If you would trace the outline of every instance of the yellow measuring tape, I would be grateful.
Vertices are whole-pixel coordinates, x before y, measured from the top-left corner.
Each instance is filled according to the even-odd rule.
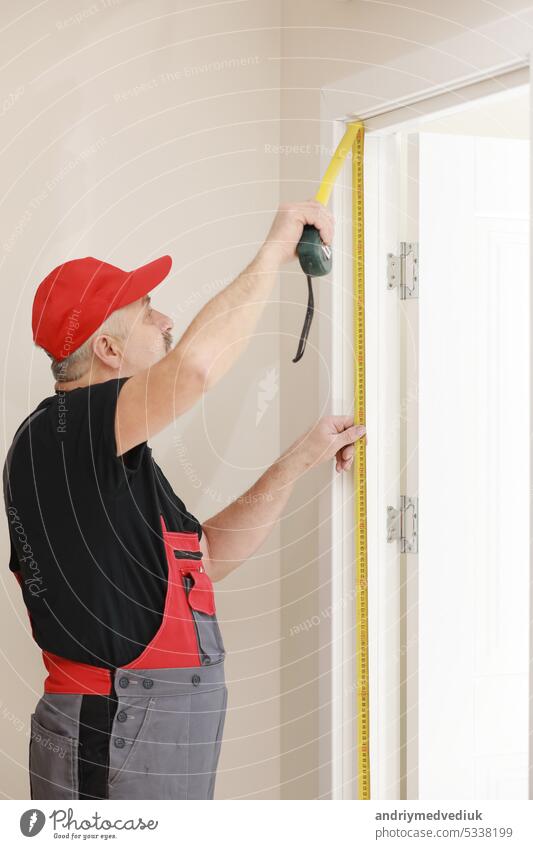
[[[364,235],[364,123],[356,122],[349,125],[334,154],[326,171],[315,199],[327,205],[335,180],[350,150],[352,154],[352,245],[353,267],[354,377],[354,424],[366,426],[365,324]],[[366,444],[364,439],[359,439],[354,445],[355,550],[356,612],[356,629],[358,637],[356,664],[357,755],[358,759],[358,795],[361,800],[370,799],[369,703],[368,616],[368,564],[367,541],[366,466]]]
[[[369,700],[368,617],[368,563],[367,530],[366,463],[366,444],[364,439],[359,439],[355,444],[354,472],[356,587],[356,627],[358,639],[356,668],[358,777],[359,800],[370,799]],[[364,228],[364,125],[358,122],[352,150],[352,227],[354,338],[354,424],[366,426],[365,322]]]

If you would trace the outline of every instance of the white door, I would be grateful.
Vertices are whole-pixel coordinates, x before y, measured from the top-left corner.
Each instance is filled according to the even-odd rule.
[[[419,310],[419,399],[418,711],[418,798],[528,799],[529,536],[529,252],[529,142],[523,140],[421,132],[419,139],[419,185],[411,188],[419,194],[420,285]]]

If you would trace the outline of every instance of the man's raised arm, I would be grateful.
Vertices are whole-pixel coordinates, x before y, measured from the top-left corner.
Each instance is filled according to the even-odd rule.
[[[325,243],[330,244],[333,236],[333,218],[324,206],[315,200],[301,203],[281,205],[266,239],[257,255],[234,281],[207,302],[190,324],[174,348],[155,365],[134,375],[124,385],[118,398],[115,425],[117,453],[122,454],[156,434],[185,412],[230,369],[246,347],[274,285],[280,265],[295,258],[295,250],[305,224],[313,224],[318,228]]]

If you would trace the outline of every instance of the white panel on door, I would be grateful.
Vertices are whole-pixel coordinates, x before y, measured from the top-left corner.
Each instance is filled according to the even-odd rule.
[[[529,141],[421,132],[420,137],[420,231],[419,544],[419,798],[528,798],[529,498]]]

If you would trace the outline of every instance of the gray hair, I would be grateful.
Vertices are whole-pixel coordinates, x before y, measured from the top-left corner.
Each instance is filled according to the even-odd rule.
[[[126,339],[131,329],[131,321],[125,317],[125,307],[114,311],[94,332],[82,345],[63,360],[57,360],[50,354],[46,352],[51,360],[51,370],[56,381],[61,383],[80,379],[87,371],[93,358],[92,343],[96,337],[103,334],[110,335],[122,342]]]

